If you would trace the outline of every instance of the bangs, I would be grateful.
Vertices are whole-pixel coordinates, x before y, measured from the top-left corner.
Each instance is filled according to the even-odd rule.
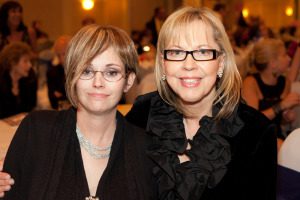
[[[175,45],[179,45],[180,41],[185,40],[187,43],[192,45],[192,41],[195,41],[195,38],[204,38],[208,45],[209,44],[214,41],[210,41],[215,39],[216,38],[211,38],[207,36],[211,35],[212,29],[210,23],[206,20],[197,15],[183,15],[185,16],[180,16],[169,25],[172,28],[165,30],[163,38],[164,43],[161,45],[163,45],[162,50],[166,48],[169,44]],[[196,31],[192,31],[196,29],[200,29]],[[185,31],[188,30],[190,31]]]

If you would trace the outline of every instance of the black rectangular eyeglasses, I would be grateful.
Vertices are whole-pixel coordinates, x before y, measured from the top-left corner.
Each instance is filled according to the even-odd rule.
[[[176,49],[169,49],[163,51],[164,55],[164,59],[168,61],[183,61],[187,58],[188,54],[191,54],[194,60],[197,61],[205,61],[214,60],[219,56],[223,53],[222,52],[215,49],[201,49],[192,51],[188,51]]]

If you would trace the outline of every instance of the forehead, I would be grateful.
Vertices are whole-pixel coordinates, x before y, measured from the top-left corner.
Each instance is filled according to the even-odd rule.
[[[173,31],[172,36],[168,37],[168,38],[172,38],[166,42],[167,46],[172,46],[174,45],[182,47],[187,47],[191,48],[201,46],[217,47],[217,45],[213,36],[213,32],[212,28],[208,23],[201,20],[194,20],[193,22],[181,25],[174,29],[178,29]]]
[[[8,12],[14,12],[18,11],[21,12],[21,8],[19,7],[14,7],[10,8]]]
[[[98,66],[104,66],[108,64],[115,64],[121,66],[123,66],[123,62],[122,62],[120,57],[115,48],[111,47],[109,47],[103,51],[102,52],[98,54],[92,59],[91,64]]]

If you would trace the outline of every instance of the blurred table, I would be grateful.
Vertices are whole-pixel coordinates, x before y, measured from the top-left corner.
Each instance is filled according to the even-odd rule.
[[[14,135],[21,121],[26,115],[26,113],[20,113],[22,114],[15,115],[11,117],[0,120],[0,161],[6,154],[7,150]]]

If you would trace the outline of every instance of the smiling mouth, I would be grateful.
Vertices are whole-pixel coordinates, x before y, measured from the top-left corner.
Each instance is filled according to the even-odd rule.
[[[188,83],[195,83],[199,81],[199,79],[181,79],[183,82]]]
[[[200,78],[180,78],[182,86],[190,88],[193,87],[197,87],[200,83]]]

